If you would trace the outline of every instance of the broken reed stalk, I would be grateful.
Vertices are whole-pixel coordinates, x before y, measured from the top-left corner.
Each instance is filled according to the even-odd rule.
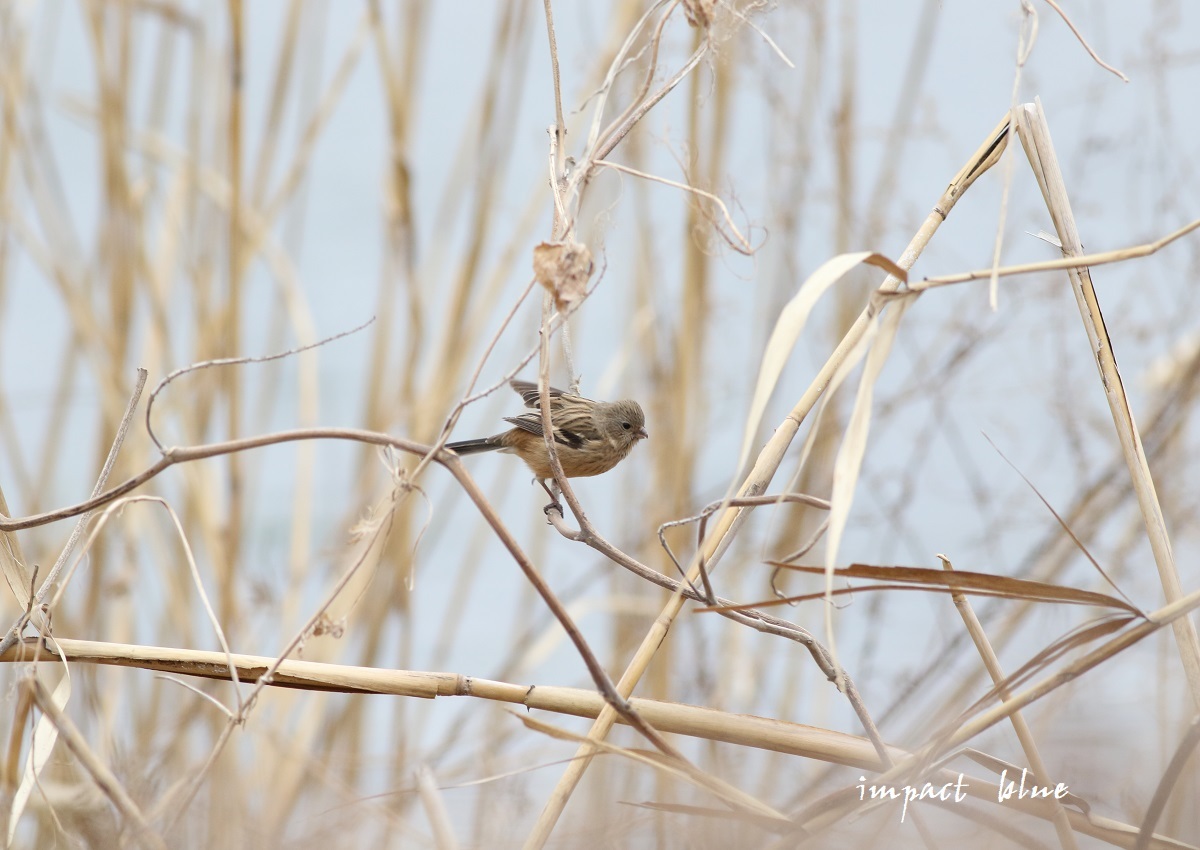
[[[1183,597],[1184,591],[1178,573],[1164,517],[1141,439],[1117,364],[1115,355],[1088,268],[1069,268],[1068,273],[1100,377],[1140,509],[1166,601],[1171,604]],[[1084,252],[1040,100],[1019,107],[1016,118],[1018,133],[1053,221],[1064,255],[1075,258]],[[1200,708],[1200,638],[1191,617],[1174,620],[1173,632],[1190,691],[1196,706]]]

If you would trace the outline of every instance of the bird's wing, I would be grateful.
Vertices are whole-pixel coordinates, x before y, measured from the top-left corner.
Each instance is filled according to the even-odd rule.
[[[505,417],[505,421],[520,429],[540,437],[544,435],[540,413],[526,413],[516,417]],[[567,430],[555,429],[555,442],[568,447],[579,448],[584,442],[583,438],[577,433]]]
[[[519,380],[510,380],[510,385],[514,391],[521,395],[523,404],[527,407],[539,409],[539,393],[537,383]],[[568,392],[552,387],[548,387],[548,394],[551,401],[564,397],[572,397]]]

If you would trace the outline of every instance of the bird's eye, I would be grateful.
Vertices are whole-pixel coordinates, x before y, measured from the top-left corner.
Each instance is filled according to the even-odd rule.
[[[628,422],[624,422],[623,421],[622,426],[624,430],[630,430],[632,425]]]

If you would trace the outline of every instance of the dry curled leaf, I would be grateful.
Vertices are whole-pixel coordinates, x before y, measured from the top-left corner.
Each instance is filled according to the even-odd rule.
[[[553,295],[557,309],[562,312],[582,299],[586,293],[588,281],[594,269],[591,252],[584,244],[572,242],[543,242],[535,246],[533,253],[533,267],[536,279]]]

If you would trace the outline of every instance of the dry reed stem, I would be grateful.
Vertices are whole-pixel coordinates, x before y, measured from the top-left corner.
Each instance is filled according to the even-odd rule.
[[[290,660],[281,665],[270,685],[277,687],[365,694],[370,693],[430,698],[453,695],[508,702],[530,708],[594,718],[606,704],[594,691],[562,687],[518,685],[453,674],[385,670]],[[707,708],[635,698],[632,704],[661,730],[874,770],[882,768],[871,744],[862,738],[773,719],[731,714]],[[60,639],[56,644],[70,662],[113,664],[216,679],[229,678],[228,659],[223,653]],[[1077,812],[1068,811],[1076,830],[1119,846],[1134,830],[1130,825],[1094,818],[1091,823]],[[241,679],[261,678],[275,660],[269,657],[233,655]],[[970,796],[994,803],[998,798],[995,784],[970,776]],[[1039,800],[1004,804],[1046,820],[1053,816],[1053,807]],[[35,645],[27,644],[12,650],[4,661],[14,661]],[[165,798],[157,809],[181,813],[178,799],[170,806]],[[1185,847],[1179,843],[1165,844],[1156,836],[1153,847]],[[894,759],[910,755],[901,749],[888,748]],[[937,777],[954,781],[950,771],[942,770]]]
[[[1030,0],[1020,0],[1022,15],[1017,44],[1017,51],[1010,97],[1009,114],[1013,115],[1018,107],[1021,80],[1025,65],[1036,43],[1039,26],[1037,14]],[[993,311],[998,310],[998,276],[994,271],[999,265],[1003,245],[1016,151],[1008,147],[1005,158],[1001,197],[998,210],[998,219],[993,244],[992,266],[993,270],[989,278],[989,305]],[[1015,122],[1010,122],[1008,130],[1008,142],[1011,142],[1016,132]]]
[[[371,693],[430,698],[455,695],[508,702],[531,708],[594,718],[605,704],[596,692],[580,689],[510,684],[454,674],[383,670],[290,660],[278,669],[271,686],[365,694]],[[771,719],[729,714],[711,709],[634,698],[636,708],[663,731],[701,737],[876,770],[881,766],[871,744],[866,739]],[[56,643],[71,662],[115,664],[218,679],[229,678],[228,659],[222,653],[154,647],[141,647],[62,639]],[[1068,811],[1075,829],[1118,846],[1128,846],[1133,827]],[[274,660],[269,657],[234,655],[242,679],[261,677]],[[996,785],[968,776],[971,796],[984,801],[997,801]],[[1020,810],[1044,819],[1053,818],[1053,805],[1023,801]],[[18,660],[28,645],[11,651],[5,661]],[[1152,847],[1187,846],[1177,843],[1166,843],[1156,835]],[[895,760],[909,755],[902,750],[889,748]],[[947,776],[951,773],[943,769],[937,776]]]
[[[552,149],[557,152],[554,162],[553,173],[557,175],[562,171],[562,146],[567,131],[563,113],[561,87],[560,68],[557,47],[557,41],[553,21],[552,0],[544,0],[543,6],[548,36],[551,64],[551,70],[554,96],[555,118],[552,133]]]
[[[11,811],[9,804],[18,782],[20,759],[25,726],[28,720],[33,704],[32,694],[29,689],[19,689],[17,696],[17,701],[14,708],[7,752],[3,764],[3,771],[0,777],[0,792],[5,802],[4,809]]]
[[[952,595],[952,599],[990,677],[998,689],[998,697],[1003,702],[1009,698],[1009,693],[1004,684],[1006,675],[981,623],[978,619],[968,598],[956,590]],[[1040,784],[1047,786],[1052,775],[1044,763],[1031,730],[1020,712],[1013,712],[1010,719],[1030,768]],[[1055,799],[1053,821],[1060,844],[1065,850],[1072,850],[1078,846],[1062,805]],[[944,569],[950,572],[954,569],[949,559],[939,555]]]
[[[523,707],[582,717],[595,717],[606,703],[594,690],[542,685],[520,685],[459,674],[381,669],[237,653],[122,644],[55,637],[54,645],[70,663],[107,664],[226,681],[235,673],[240,681],[262,683],[270,687],[358,694],[380,694],[428,699],[457,696],[519,704]],[[700,706],[634,698],[631,703],[664,731],[875,770],[881,764],[866,739],[786,721],[729,713]],[[0,657],[0,662],[24,662],[40,647],[36,639],[28,639]],[[896,757],[905,751],[891,747]]]
[[[230,190],[230,213],[228,218],[227,295],[223,307],[218,353],[229,357],[241,350],[245,285],[244,276],[250,253],[246,249],[241,221],[243,206],[242,166],[243,150],[242,107],[244,84],[244,43],[243,8],[241,0],[226,0],[230,26],[229,113],[226,151]],[[235,584],[230,578],[239,561],[238,554],[243,542],[245,484],[243,464],[235,452],[227,457],[228,498],[216,564],[221,613],[227,618],[237,621],[239,601],[233,591]],[[226,407],[226,432],[231,435],[242,433],[243,384],[239,370],[225,370],[221,375]]]
[[[581,717],[596,717],[607,705],[596,691],[565,687],[507,683],[458,674],[371,668],[289,659],[278,665],[269,684],[273,688],[385,695],[431,699],[456,696],[521,705],[525,708]],[[661,731],[772,751],[872,771],[883,768],[872,744],[864,738],[777,719],[725,712],[705,707],[632,697],[631,703],[645,718]],[[114,665],[217,680],[229,680],[231,661],[242,681],[260,681],[277,660],[271,657],[152,646],[138,646],[59,638],[54,645],[70,663]],[[1090,826],[1085,816],[1068,808],[1073,828],[1118,846],[1130,846],[1135,827],[1094,817]],[[972,798],[996,804],[997,786],[981,778],[968,775],[967,792]],[[1053,819],[1055,807],[1045,801],[1011,800],[1003,803],[1045,820]],[[38,641],[30,640],[8,651],[0,663],[25,661],[29,652],[39,650]],[[893,762],[914,756],[909,751],[889,745],[888,752]],[[934,778],[957,777],[943,767]],[[1187,846],[1180,844],[1165,845],[1156,837],[1154,846]]]
[[[417,771],[417,782],[420,796],[427,818],[432,826],[435,846],[439,850],[457,850],[459,844],[456,839],[453,824],[443,798],[437,786],[432,770],[426,765],[421,765]]]
[[[1120,443],[1129,471],[1167,603],[1182,599],[1183,592],[1164,518],[1142,442],[1123,383],[1090,274],[1086,268],[1071,268],[1068,272]],[[1064,254],[1074,257],[1084,254],[1043,109],[1039,100],[1025,105],[1016,113],[1018,132],[1055,226]],[[1176,620],[1173,629],[1180,657],[1195,705],[1200,708],[1200,637],[1192,620],[1186,617]]]

